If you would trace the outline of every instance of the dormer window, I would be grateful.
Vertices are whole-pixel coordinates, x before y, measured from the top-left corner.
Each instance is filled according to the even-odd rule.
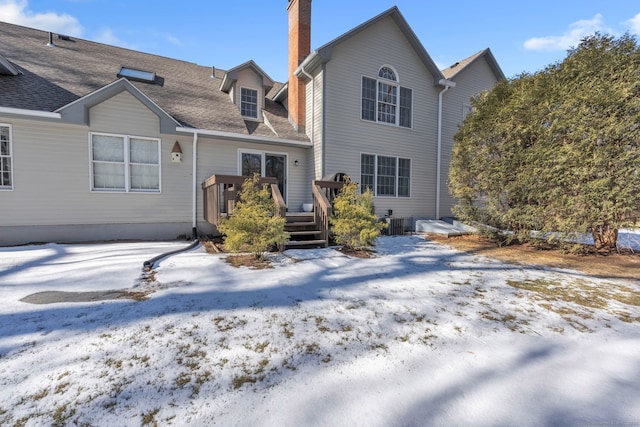
[[[258,117],[258,91],[254,89],[241,88],[241,103],[240,107],[241,111],[241,115],[245,117],[257,119]]]
[[[362,105],[361,116],[363,120],[374,121],[380,123],[390,124],[403,127],[412,127],[412,90],[399,85],[398,77],[396,72],[391,66],[385,65],[379,69],[377,79],[362,76]]]

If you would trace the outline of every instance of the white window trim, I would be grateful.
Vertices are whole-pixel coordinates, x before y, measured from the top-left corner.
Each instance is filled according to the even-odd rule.
[[[262,110],[261,105],[261,91],[255,88],[246,86],[240,86],[240,90],[238,92],[238,106],[242,117],[247,120],[254,121],[260,121],[261,111]],[[242,89],[251,90],[256,92],[256,117],[242,115]]]
[[[15,184],[14,181],[14,171],[15,167],[14,160],[14,155],[12,143],[13,143],[12,129],[12,125],[7,123],[0,123],[0,127],[8,127],[9,131],[9,156],[3,156],[9,158],[11,166],[10,174],[10,178],[11,186],[0,186],[0,191],[14,191]]]
[[[414,121],[413,117],[414,111],[414,90],[410,87],[400,85],[399,80],[393,81],[378,77],[371,77],[367,75],[360,75],[360,108],[359,117],[361,122],[369,123],[373,123],[405,129],[413,129]],[[395,123],[391,123],[378,120],[378,82],[383,82],[395,86],[397,90],[396,118]],[[367,120],[362,117],[362,81],[364,77],[368,78],[376,82],[376,88],[375,109],[374,114],[375,120]],[[412,94],[411,99],[411,126],[408,127],[400,125],[400,88],[410,89]],[[390,68],[396,72],[394,68],[388,65],[383,65],[380,69],[386,66]],[[398,77],[397,72],[396,73],[396,77]]]
[[[374,197],[387,198],[392,198],[411,199],[412,197],[413,159],[409,157],[396,156],[390,155],[384,155],[365,152],[361,152],[359,156],[360,168],[360,176],[362,176],[362,155],[374,156],[374,165],[373,188],[372,190]],[[378,157],[387,157],[396,159],[395,164],[396,164],[395,171],[395,195],[378,195],[377,192],[378,168]],[[409,160],[411,166],[409,178],[409,196],[400,196],[398,191],[399,187],[399,159],[404,159]],[[360,190],[362,193],[362,188]]]
[[[261,155],[261,177],[265,177],[266,161],[266,156],[269,155],[284,156],[286,165],[285,172],[285,192],[288,194],[283,194],[284,199],[288,201],[289,181],[289,173],[290,169],[289,160],[289,154],[285,152],[279,152],[267,150],[263,150],[247,149],[239,148],[237,152],[237,172],[238,176],[242,176],[242,153],[253,154],[257,154]]]
[[[89,180],[89,188],[91,193],[146,194],[162,194],[162,142],[160,138],[141,136],[109,133],[97,132],[89,132],[88,141],[89,153],[88,151],[90,169]],[[94,161],[93,157],[92,138],[93,135],[110,136],[124,138],[124,159],[125,187],[123,190],[113,189],[102,189],[94,187],[94,174],[93,169]],[[130,172],[130,138],[136,139],[140,139],[152,141],[156,141],[158,145],[158,164],[159,186],[158,190],[147,190],[131,189]]]

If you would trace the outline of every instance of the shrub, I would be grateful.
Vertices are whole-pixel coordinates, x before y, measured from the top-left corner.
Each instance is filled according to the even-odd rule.
[[[273,246],[283,247],[289,239],[289,235],[284,229],[286,218],[276,216],[277,208],[276,203],[272,198],[268,185],[259,186],[260,177],[256,174],[253,178],[247,179],[238,195],[239,199],[235,204],[233,215],[223,219],[218,227],[219,231],[225,235],[225,247],[234,253],[246,250],[252,253],[256,259],[263,259],[265,253]]]
[[[387,225],[377,221],[373,203],[373,193],[368,188],[363,194],[358,194],[358,183],[352,182],[347,176],[346,183],[339,194],[335,198],[333,204],[333,213],[330,219],[331,229],[335,242],[346,247],[346,248],[358,250],[373,245],[382,229]]]

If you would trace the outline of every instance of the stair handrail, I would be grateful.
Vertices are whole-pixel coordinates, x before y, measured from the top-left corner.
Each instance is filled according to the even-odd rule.
[[[213,175],[202,183],[203,195],[203,215],[205,220],[211,224],[218,226],[223,213],[232,216],[235,202],[242,185],[248,179],[252,178],[248,176],[226,175]],[[272,195],[274,195],[273,183],[277,187],[277,178],[269,177],[262,177],[259,182],[263,184],[271,185]],[[282,214],[284,204],[284,212],[286,212],[286,206],[279,190],[277,188],[278,200],[277,198],[278,208],[276,214]]]
[[[333,181],[312,180],[312,190],[314,198],[314,213],[315,221],[320,230],[322,238],[328,246],[329,236],[329,219],[332,214],[332,204],[327,194],[327,190],[340,190],[345,183]]]
[[[276,209],[275,216],[280,217],[286,217],[287,208],[283,197],[277,184],[278,183],[271,183],[270,186],[272,194],[272,198],[273,198],[276,204]]]

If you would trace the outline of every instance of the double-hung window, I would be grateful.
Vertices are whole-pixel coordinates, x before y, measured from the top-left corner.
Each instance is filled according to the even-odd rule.
[[[410,197],[411,162],[410,159],[369,154],[361,154],[361,191],[369,189],[377,196],[387,196]]]
[[[91,168],[91,189],[95,191],[148,192],[160,193],[160,139],[147,138],[124,135],[116,135],[91,133],[90,138]]]
[[[245,117],[254,118],[258,118],[258,91],[254,89],[241,88],[241,101],[240,105],[241,111],[241,115]]]
[[[365,120],[405,127],[412,127],[412,90],[399,85],[397,75],[391,67],[387,66],[382,66],[379,71],[377,79],[362,76],[362,95],[361,118]]]
[[[13,190],[12,167],[12,154],[11,131],[11,127],[8,125],[0,124],[0,190]]]

